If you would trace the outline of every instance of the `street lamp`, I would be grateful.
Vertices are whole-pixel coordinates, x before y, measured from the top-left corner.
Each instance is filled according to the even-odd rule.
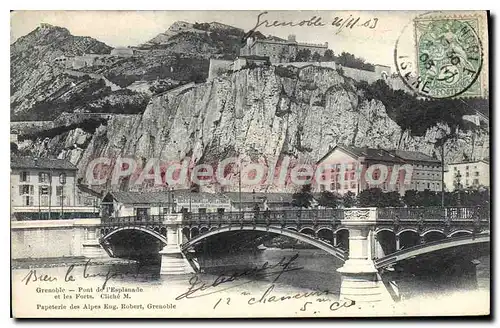
[[[461,204],[461,177],[462,177],[459,170],[455,176],[455,184],[457,192],[457,205],[460,206]]]
[[[61,185],[61,219],[63,219],[64,211],[64,186],[66,183],[66,175],[65,173],[61,173],[59,176],[59,182]]]

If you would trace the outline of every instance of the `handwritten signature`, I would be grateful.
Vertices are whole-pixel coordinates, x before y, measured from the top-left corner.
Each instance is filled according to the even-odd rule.
[[[355,305],[356,301],[347,298],[331,302],[331,301],[328,296],[333,294],[327,290],[316,291],[300,292],[294,294],[277,296],[272,294],[276,285],[271,284],[263,293],[260,297],[251,297],[247,300],[247,304],[251,306],[258,304],[271,304],[288,300],[305,299],[310,299],[305,301],[299,310],[303,312],[309,310],[314,303],[332,302],[330,304],[328,308],[331,311],[336,311],[342,308],[348,308]],[[224,297],[224,302],[222,297],[216,302],[213,308],[215,310],[220,304],[231,305],[232,303],[231,297]],[[242,293],[243,295],[247,295],[249,293]]]
[[[329,22],[320,16],[313,16],[309,19],[297,21],[280,21],[276,20],[272,21],[262,18],[269,13],[266,11],[259,14],[255,25],[244,37],[245,40],[261,27],[271,28],[282,27],[319,27],[332,26],[337,29],[336,34],[340,33],[344,29],[352,29],[356,27],[361,27],[370,29],[374,29],[377,27],[379,19],[375,17],[367,19],[363,19],[358,16],[349,15],[349,18],[336,16],[332,18],[331,22]]]
[[[135,271],[129,271],[119,272],[112,266],[104,273],[94,272],[90,272],[91,264],[90,258],[85,264],[81,277],[85,279],[97,277],[104,277],[104,281],[102,287],[103,290],[111,278],[128,276],[137,278],[140,272],[140,266],[137,266]],[[49,275],[36,270],[37,269],[31,269],[23,278],[21,281],[27,285],[31,282],[54,282],[59,280],[59,278],[54,276]],[[74,272],[75,264],[71,264],[67,269],[64,278],[64,282],[75,282],[80,275]]]
[[[221,273],[213,282],[209,283],[202,282],[197,274],[190,278],[189,283],[190,285],[188,290],[176,297],[176,300],[180,300],[184,298],[189,299],[205,296],[220,292],[246,284],[258,278],[275,276],[272,282],[276,282],[283,273],[303,269],[303,267],[293,267],[294,261],[299,257],[298,253],[288,259],[288,261],[284,256],[278,263],[271,265],[266,261],[261,267],[254,267],[238,272],[234,272],[231,274]],[[213,290],[207,292],[207,290],[212,289],[220,285],[238,280],[243,277],[247,277],[254,278],[239,284]],[[278,271],[274,269],[279,268]]]

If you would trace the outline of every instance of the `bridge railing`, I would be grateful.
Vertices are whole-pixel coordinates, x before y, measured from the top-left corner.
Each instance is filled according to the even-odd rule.
[[[489,221],[489,208],[480,206],[471,206],[467,207],[424,207],[416,208],[418,207],[400,208],[377,208],[377,220],[402,221],[436,221],[440,222],[449,221],[468,221],[472,222],[477,221]]]
[[[161,215],[146,215],[144,216],[133,216],[111,217],[105,217],[101,218],[101,224],[106,225],[139,225],[149,223],[160,223],[164,221],[165,217]]]
[[[279,224],[283,225],[290,224],[297,224],[299,221],[301,224],[310,223],[331,223],[343,219],[344,211],[341,209],[318,209],[314,210],[293,210],[271,211],[248,211],[236,212],[214,213],[183,213],[183,224],[205,224],[209,225],[222,224],[243,224],[247,223],[260,224]]]
[[[298,209],[294,210],[270,211],[251,211],[215,213],[183,213],[182,220],[183,224],[213,226],[218,225],[249,224],[279,225],[283,226],[299,224],[304,225],[311,224],[311,225],[340,223],[340,220],[344,219],[344,209],[309,209],[301,210]],[[386,221],[395,222],[399,221],[422,222],[489,222],[490,218],[489,207],[470,206],[472,207],[439,207],[377,208],[377,221]],[[142,225],[150,223],[162,223],[166,220],[164,215],[145,215],[141,216],[107,217],[101,219],[102,225]]]

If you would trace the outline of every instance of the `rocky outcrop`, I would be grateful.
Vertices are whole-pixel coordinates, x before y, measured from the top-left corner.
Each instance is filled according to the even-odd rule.
[[[145,160],[153,157],[168,160],[180,160],[187,157],[194,163],[205,163],[214,164],[227,157],[239,155],[246,162],[261,162],[271,165],[287,154],[301,162],[314,163],[337,143],[391,149],[417,150],[440,159],[440,150],[435,143],[445,135],[455,135],[446,144],[445,156],[447,160],[478,159],[487,157],[489,152],[489,140],[488,131],[450,131],[446,125],[438,125],[428,130],[424,137],[414,137],[407,131],[403,131],[387,114],[381,100],[365,100],[353,81],[328,68],[312,67],[279,69],[275,67],[242,70],[177,93],[167,94],[152,98],[143,115],[117,115],[112,117],[106,126],[98,128],[78,164],[82,171],[93,158],[100,156],[115,158],[119,156],[129,156]]]

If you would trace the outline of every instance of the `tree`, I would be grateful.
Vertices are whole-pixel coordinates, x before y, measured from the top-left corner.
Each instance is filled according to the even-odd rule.
[[[312,61],[317,62],[319,62],[321,59],[321,57],[319,53],[318,52],[314,52],[314,54],[312,56]]]
[[[298,62],[307,62],[310,60],[311,56],[311,51],[308,49],[302,49],[298,51],[295,57],[295,61]]]
[[[336,194],[333,193],[329,191],[323,191],[320,196],[318,200],[318,205],[320,206],[333,208],[337,208],[340,202],[340,197]]]
[[[360,193],[358,197],[360,206],[365,207],[396,207],[401,206],[401,200],[398,192],[394,191],[392,192],[388,192],[384,193],[381,188],[369,188],[371,189],[364,190]]]
[[[350,191],[349,191],[343,195],[343,206],[347,208],[353,207],[356,203],[356,198],[354,193]]]
[[[312,194],[311,193],[311,184],[307,184],[302,186],[301,191],[293,194],[292,199],[292,205],[296,207],[299,207],[308,208],[311,206],[311,202],[313,198]]]
[[[404,195],[403,198],[404,203],[409,207],[411,207],[420,206],[421,202],[419,198],[419,192],[416,190],[412,190],[414,189],[410,190],[406,190]]]
[[[324,54],[322,60],[323,61],[333,61],[335,58],[334,53],[331,49],[327,49]]]
[[[12,154],[17,154],[19,152],[18,145],[16,143],[12,142],[10,144],[10,150]]]

